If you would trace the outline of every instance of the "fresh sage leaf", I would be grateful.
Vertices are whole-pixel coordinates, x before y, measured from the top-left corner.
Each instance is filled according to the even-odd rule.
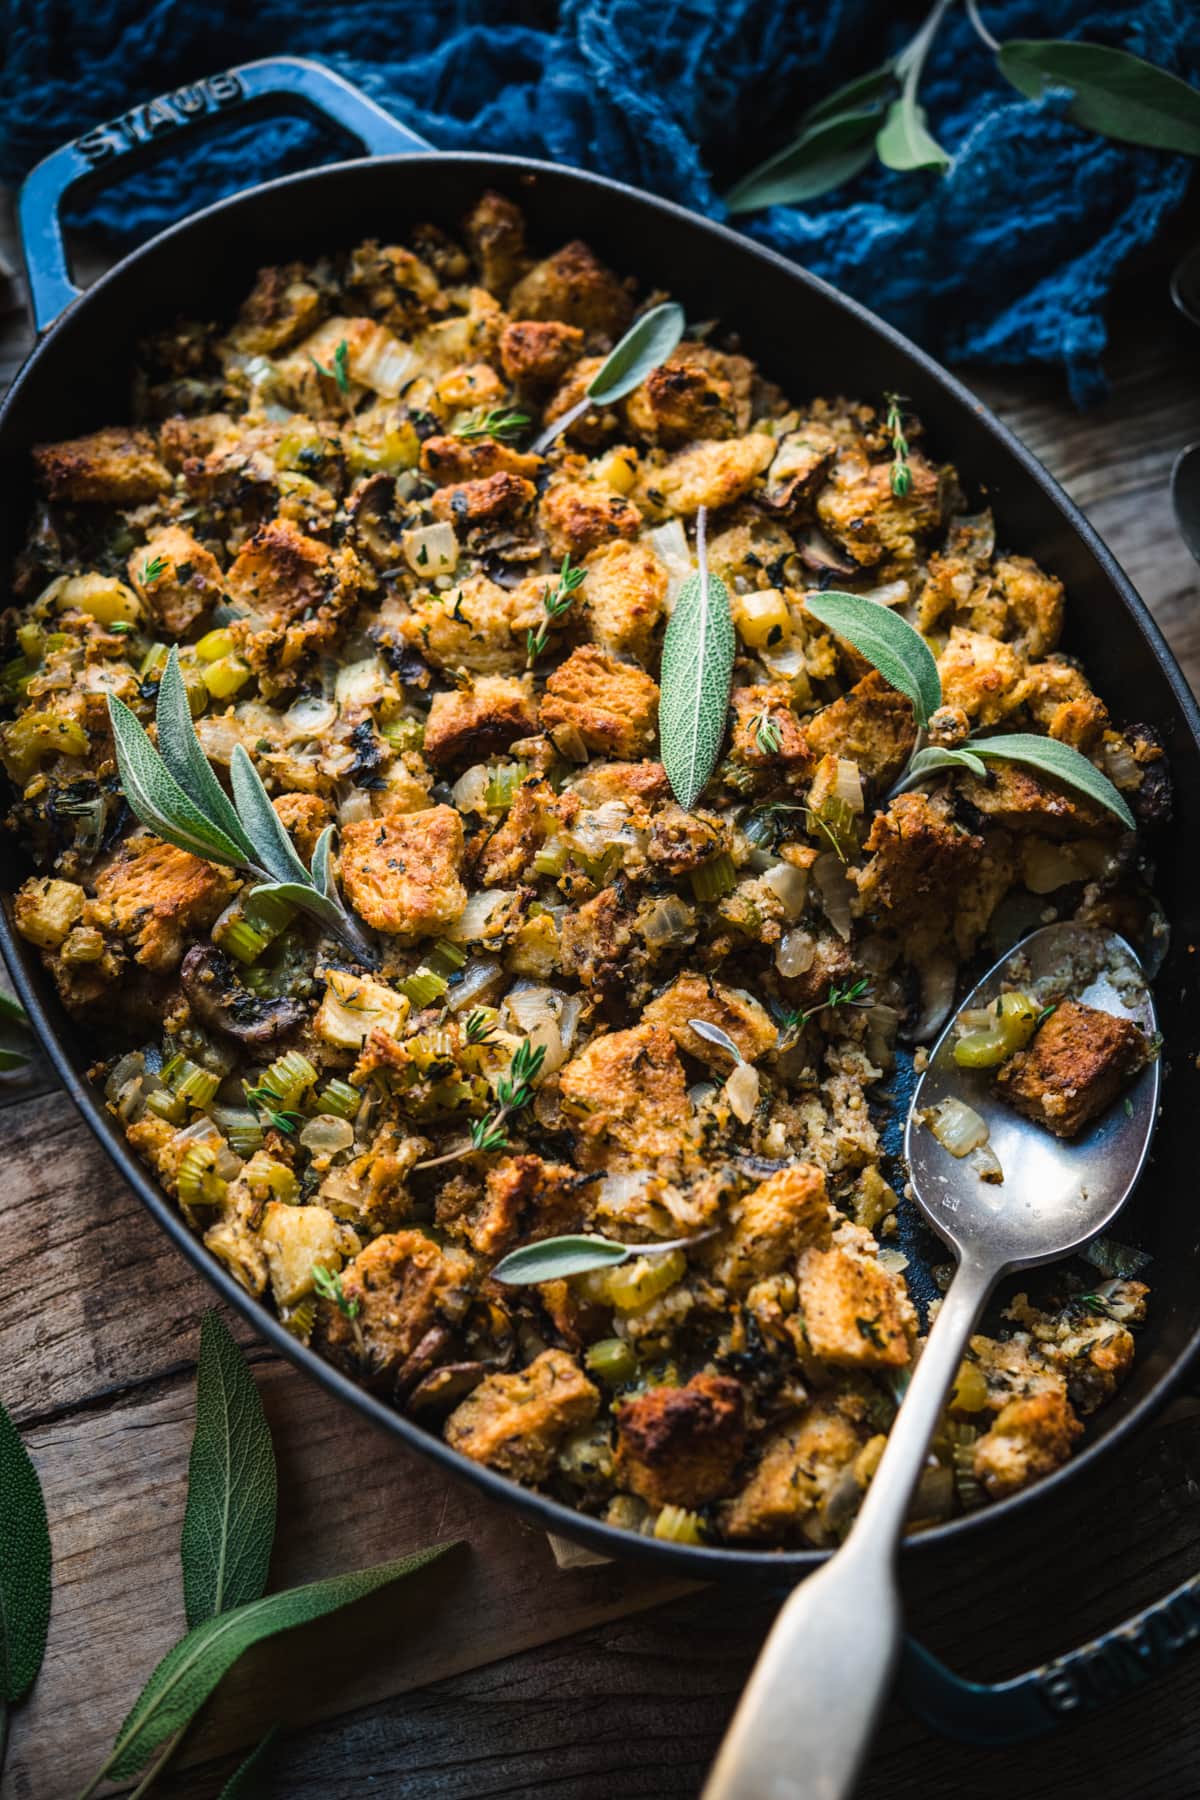
[[[1131,831],[1136,830],[1136,822],[1126,802],[1115,785],[1084,756],[1070,745],[1042,735],[1014,733],[987,738],[972,738],[968,740],[969,749],[978,757],[1012,761],[1034,769],[1072,788],[1116,816]]]
[[[171,774],[199,810],[239,848],[246,863],[253,864],[257,853],[232,804],[214,773],[196,734],[176,646],[172,646],[160,679],[156,707],[157,743],[159,756]]]
[[[571,1234],[542,1240],[514,1251],[502,1259],[491,1271],[491,1278],[510,1285],[532,1284],[560,1279],[598,1269],[616,1267],[629,1260],[631,1253],[627,1247],[599,1236]]]
[[[222,1789],[217,1800],[258,1800],[263,1792],[260,1777],[269,1752],[279,1734],[279,1727],[273,1725],[241,1764]]]
[[[1125,51],[1090,43],[1050,40],[1015,40],[1001,44],[996,58],[1001,71],[1020,92],[1036,100],[1050,87],[1072,89],[1069,115],[1078,125],[1119,141],[1200,157],[1200,91],[1188,82]]]
[[[260,1396],[243,1356],[217,1311],[209,1310],[202,1323],[196,1399],[196,1422],[189,1466],[188,1491],[181,1546],[186,1618],[190,1628],[264,1594],[275,1531],[277,1487],[274,1451]]]
[[[309,875],[295,849],[290,836],[276,812],[248,753],[242,744],[234,747],[230,768],[231,780],[237,813],[254,847],[254,857],[261,867],[281,882],[297,882],[306,887],[311,887]]]
[[[808,109],[800,122],[803,130],[832,117],[872,106],[878,112],[883,102],[895,89],[897,76],[894,66],[889,62],[861,76],[856,77]]]
[[[292,882],[257,883],[250,892],[261,897],[275,897],[293,904],[334,931],[341,931],[347,923],[346,916],[339,906],[306,882]]]
[[[746,1060],[739,1048],[730,1036],[719,1027],[705,1020],[696,1018],[687,1020],[688,1025],[698,1036],[729,1054],[737,1065]]]
[[[934,746],[920,750],[911,758],[901,780],[892,792],[900,792],[917,785],[945,768],[964,767],[977,777],[987,776],[986,764],[969,749],[941,747]]]
[[[683,336],[686,320],[683,308],[675,302],[665,302],[639,317],[614,348],[589,383],[582,399],[544,429],[531,448],[533,454],[544,455],[553,443],[568,430],[573,423],[594,405],[610,405],[631,392],[671,355]]]
[[[137,718],[121,700],[110,694],[107,699],[121,782],[126,799],[139,820],[164,841],[202,857],[237,868],[245,866],[245,855],[239,846],[201,811],[170,773]]]
[[[0,992],[0,1017],[20,1026],[28,1030],[32,1028],[29,1016],[24,1008],[16,998]]]
[[[9,1073],[29,1067],[31,1059],[25,1053],[6,1048],[0,1048],[0,1073]]]
[[[116,1782],[135,1776],[165,1740],[188,1724],[227,1672],[251,1646],[277,1634],[325,1616],[432,1562],[454,1546],[445,1542],[367,1570],[340,1575],[267,1596],[205,1620],[193,1629],[160,1661],[122,1725],[101,1774]]]
[[[336,900],[331,863],[331,848],[334,836],[334,826],[328,825],[322,830],[314,847],[311,862],[311,880],[318,892],[327,899],[336,904]]]
[[[686,809],[692,808],[715,768],[724,735],[736,646],[728,591],[721,579],[708,570],[705,545],[706,513],[702,507],[697,514],[698,569],[683,582],[665,634],[662,657],[659,720],[662,761],[677,801]]]
[[[933,169],[943,172],[950,167],[951,158],[927,129],[925,109],[906,91],[892,104],[875,140],[876,154],[886,167],[899,172]]]
[[[876,109],[830,115],[803,131],[796,140],[752,170],[724,196],[729,215],[743,214],[775,205],[799,205],[836,188],[863,170],[873,159],[878,117]]]
[[[925,728],[932,713],[941,705],[942,694],[936,661],[921,635],[898,614],[877,601],[829,589],[822,593],[810,592],[805,597],[805,608],[820,622],[846,640],[876,668],[886,681],[912,701],[918,725]]]
[[[46,1643],[51,1601],[51,1546],[43,1495],[35,1467],[6,1409],[0,1404],[0,1750],[3,1742],[3,1714],[7,1706],[20,1700],[32,1685],[42,1665]]]

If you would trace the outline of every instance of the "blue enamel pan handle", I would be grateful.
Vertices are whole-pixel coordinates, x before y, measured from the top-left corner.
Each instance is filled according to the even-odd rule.
[[[940,1734],[979,1745],[1008,1745],[1041,1736],[1059,1725],[1111,1706],[1169,1667],[1200,1639],[1200,1577],[1193,1577],[1112,1631],[1048,1663],[1000,1684],[979,1684],[962,1679],[911,1639],[905,1643],[899,1678],[899,1694],[909,1708]]]
[[[295,111],[339,126],[360,142],[366,155],[424,152],[432,147],[348,82],[317,63],[298,58],[282,57],[252,61],[164,94],[98,126],[43,159],[26,178],[18,200],[18,214],[35,325],[40,334],[81,293],[70,277],[59,211],[67,194],[98,191],[137,167],[166,153],[180,137],[210,129],[227,118],[248,119]]]

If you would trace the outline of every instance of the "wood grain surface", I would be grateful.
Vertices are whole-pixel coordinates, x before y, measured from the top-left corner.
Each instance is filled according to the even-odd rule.
[[[342,1615],[260,1648],[224,1683],[155,1792],[182,1800],[212,1800],[245,1748],[273,1721],[285,1725],[262,1790],[281,1800],[351,1800],[368,1792],[401,1800],[490,1800],[529,1794],[559,1800],[695,1795],[778,1601],[731,1587],[696,1590],[619,1565],[560,1568],[546,1538],[378,1433],[271,1355],[230,1317],[251,1358],[278,1446],[281,1512],[273,1585],[350,1568],[438,1540],[461,1541],[445,1561]],[[0,1394],[19,1422],[43,1480],[54,1539],[55,1587],[49,1654],[31,1701],[16,1714],[2,1792],[14,1800],[58,1800],[75,1792],[100,1760],[147,1673],[184,1626],[178,1563],[199,1325],[210,1296],[123,1186],[45,1070],[35,1067],[27,1081],[0,1089]],[[909,1621],[931,1648],[971,1675],[997,1678],[1084,1640],[1195,1571],[1200,1520],[1200,1402],[1181,1399],[1083,1491],[953,1552],[920,1551],[905,1561]],[[1111,398],[1085,417],[1069,408],[1058,376],[966,376],[1079,500],[1149,602],[1195,686],[1200,682],[1199,576],[1172,528],[1166,482],[1175,452],[1200,434],[1200,341],[1170,311],[1164,273],[1172,250],[1200,232],[1196,206],[1163,247],[1122,281],[1112,315]],[[863,1800],[945,1800],[1016,1793],[1033,1800],[1118,1792],[1127,1800],[1189,1800],[1200,1793],[1200,1655],[1123,1705],[1034,1746],[989,1753],[940,1742],[897,1707],[888,1712],[863,1789]],[[18,284],[0,285],[0,390],[30,344]],[[15,262],[10,211],[0,211],[0,254]]]

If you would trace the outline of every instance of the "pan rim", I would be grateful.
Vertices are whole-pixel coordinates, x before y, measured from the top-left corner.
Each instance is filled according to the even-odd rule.
[[[32,958],[12,928],[10,894],[0,908],[0,949],[44,1051],[87,1126],[153,1219],[206,1282],[278,1353],[344,1403],[453,1476],[536,1521],[544,1529],[582,1542],[615,1560],[643,1562],[677,1574],[712,1580],[746,1577],[780,1585],[804,1578],[832,1554],[830,1550],[747,1549],[673,1544],[628,1533],[473,1462],[348,1377],[290,1334],[265,1305],[241,1287],[196,1238],[119,1134],[93,1085],[81,1074],[32,979]],[[453,164],[478,170],[501,169],[602,190],[666,214],[747,263],[765,265],[853,319],[916,364],[931,382],[963,406],[1037,485],[1096,562],[1140,632],[1170,689],[1194,749],[1200,754],[1200,709],[1154,616],[1095,528],[1030,449],[963,382],[893,326],[797,263],[753,239],[669,201],[603,175],[525,157],[433,150],[340,161],[255,184],[192,213],[125,254],[45,329],[16,374],[0,408],[0,441],[25,381],[53,352],[60,335],[85,317],[99,297],[125,282],[141,264],[212,219],[261,204],[267,196],[361,173],[367,168]],[[1167,1402],[1200,1354],[1200,1321],[1186,1344],[1145,1395],[1058,1470],[1004,1500],[904,1539],[906,1560],[973,1539],[984,1529],[1024,1517],[1037,1502],[1050,1502],[1152,1418]]]

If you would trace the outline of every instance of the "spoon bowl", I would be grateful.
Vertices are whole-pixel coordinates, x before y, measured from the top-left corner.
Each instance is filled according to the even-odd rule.
[[[1188,551],[1196,561],[1200,563],[1200,442],[1194,442],[1181,450],[1175,460],[1170,477],[1171,499],[1178,529]]]

